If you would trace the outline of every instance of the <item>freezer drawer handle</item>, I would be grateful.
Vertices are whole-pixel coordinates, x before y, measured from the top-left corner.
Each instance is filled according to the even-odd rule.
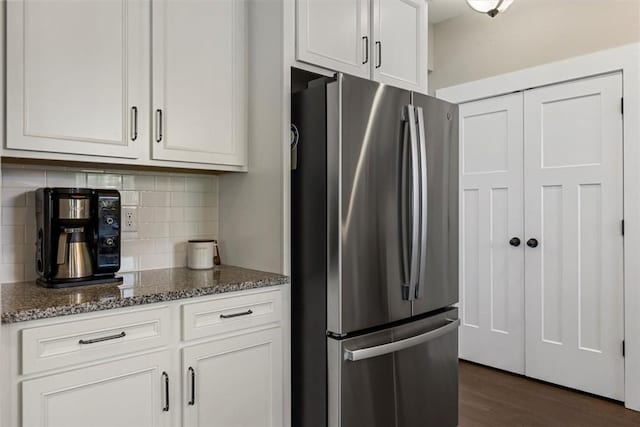
[[[409,338],[399,341],[363,349],[355,350],[345,350],[344,356],[345,360],[356,361],[367,359],[395,352],[399,351],[422,344],[447,334],[457,329],[460,324],[460,319],[449,320],[450,323],[437,329]]]

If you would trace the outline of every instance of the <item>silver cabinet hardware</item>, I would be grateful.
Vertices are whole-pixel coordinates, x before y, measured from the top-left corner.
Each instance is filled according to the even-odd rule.
[[[132,106],[131,109],[131,136],[130,134],[131,141],[136,141],[138,136],[138,109],[136,106]]]
[[[123,331],[118,334],[102,337],[87,340],[81,339],[77,342],[80,344],[91,344],[100,342],[105,341],[122,338],[126,336],[126,333]]]
[[[162,372],[162,376],[164,384],[164,388],[165,400],[164,405],[162,409],[163,412],[168,412],[169,410],[169,377],[167,373],[168,372]]]
[[[155,125],[156,134],[155,141],[158,143],[162,141],[163,137],[163,112],[161,109],[157,109],[155,113],[155,121],[156,127]]]
[[[363,36],[362,39],[364,43],[364,55],[363,64],[364,64],[368,63],[369,59],[369,40],[368,36]]]
[[[376,41],[375,44],[377,48],[377,63],[375,67],[376,68],[380,68],[382,63],[382,52],[381,43],[380,41]]]
[[[188,400],[188,405],[193,406],[195,405],[195,370],[191,367],[189,367],[188,370],[190,374],[191,382],[191,397],[189,401]]]
[[[222,314],[221,313],[220,318],[224,319],[237,317],[242,316],[249,315],[253,313],[253,311],[249,309],[248,311],[230,314]]]

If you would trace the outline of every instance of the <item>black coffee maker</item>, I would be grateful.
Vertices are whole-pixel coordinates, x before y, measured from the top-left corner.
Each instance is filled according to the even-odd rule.
[[[36,191],[36,213],[37,231],[36,268],[39,276],[38,283],[43,286],[57,288],[109,282],[121,282],[122,279],[114,276],[120,267],[120,220],[121,216],[119,191],[113,190],[100,190],[76,188],[41,188]]]

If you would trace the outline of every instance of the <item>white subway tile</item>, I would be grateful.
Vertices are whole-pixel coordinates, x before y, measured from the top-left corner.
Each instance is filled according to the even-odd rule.
[[[155,207],[157,208],[153,208],[153,221],[156,222],[170,222],[170,218],[171,208],[167,207]]]
[[[179,176],[161,175],[163,176],[155,176],[155,191],[185,191],[185,177]]]
[[[5,180],[1,193],[2,201],[4,206],[1,210],[2,244],[0,248],[0,259],[2,270],[0,281],[11,282],[34,279],[36,275],[34,264],[34,246],[36,239],[35,212],[35,188],[45,186],[115,188],[121,190],[122,206],[137,206],[139,232],[122,232],[121,272],[153,268],[163,268],[186,265],[186,240],[194,238],[215,238],[218,233],[218,177],[206,176],[175,176],[163,173],[155,175],[122,175],[116,172],[100,173],[86,172],[70,169],[55,169],[43,171],[21,167],[4,167],[2,171]]]
[[[8,244],[20,244],[25,243],[25,225],[10,225],[8,226],[2,226],[0,230],[3,245]]]
[[[151,207],[170,206],[170,193],[164,192],[146,191],[140,192],[140,206]]]
[[[140,238],[145,239],[157,238],[168,237],[170,236],[169,223],[139,223],[138,231]]]
[[[87,187],[87,177],[86,173],[69,171],[52,170],[48,170],[46,173],[46,180],[47,186],[52,187],[76,187],[78,188]]]
[[[0,267],[0,283],[11,283],[20,282],[25,280],[25,264],[2,264]]]
[[[203,205],[203,193],[190,192],[187,192],[183,193],[184,200],[183,202],[183,206],[188,207],[198,207]]]
[[[169,253],[146,253],[139,256],[139,265],[140,269],[144,270],[149,269],[159,269],[168,268],[172,267],[173,261],[173,254]]]
[[[184,221],[184,211],[183,207],[170,207],[169,210],[169,221],[172,222],[180,222]]]
[[[135,255],[128,256],[130,255],[124,256],[125,255],[121,256],[121,261],[120,272],[128,272],[137,271],[139,268],[139,261],[138,263],[139,257]]]
[[[181,207],[185,205],[185,193],[183,192],[173,192],[170,194],[171,202],[171,206]]]
[[[22,207],[26,207],[26,193],[27,189],[23,188],[3,188],[1,191],[2,206]]]
[[[7,169],[3,168],[2,173],[2,187],[9,187],[34,188],[45,187],[46,185],[46,177],[45,170],[25,169]]]
[[[3,245],[2,250],[2,264],[25,264],[25,245],[20,244],[14,245]]]
[[[212,207],[216,207],[218,203],[218,194],[216,193],[202,193],[202,206]]]
[[[123,175],[123,190],[139,190],[150,191],[155,190],[155,177],[151,175]]]
[[[87,186],[91,188],[112,189],[122,189],[122,176],[118,174],[104,174],[89,173],[87,176]]]
[[[198,232],[203,235],[217,235],[218,233],[218,222],[210,221],[206,221],[198,223]]]
[[[2,207],[2,225],[22,225],[26,224],[28,220],[27,215],[27,207]]]
[[[130,191],[126,190],[120,192],[121,196],[121,204],[124,206],[137,206],[139,203],[139,193],[136,191]]]
[[[213,177],[203,176],[202,177],[198,176],[199,177],[193,176],[195,177],[186,177],[185,187],[186,191],[199,192],[216,192],[216,184]]]

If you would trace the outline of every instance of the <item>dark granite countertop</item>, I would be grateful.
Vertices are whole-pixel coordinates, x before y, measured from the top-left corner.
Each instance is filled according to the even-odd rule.
[[[142,271],[120,274],[125,281],[120,284],[102,284],[59,289],[42,288],[33,281],[1,285],[1,323],[11,323],[91,312],[187,298],[287,284],[289,279],[282,275],[224,265],[212,270],[192,270],[185,268],[178,268]]]

